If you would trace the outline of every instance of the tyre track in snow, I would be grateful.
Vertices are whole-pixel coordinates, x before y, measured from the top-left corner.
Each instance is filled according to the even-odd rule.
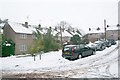
[[[51,72],[53,71],[46,72],[46,74],[53,74],[50,76],[55,77],[66,77],[66,78],[74,76],[80,74],[78,75],[83,75],[83,76],[89,73],[90,72],[96,73],[92,75],[94,75],[98,77],[98,78],[102,78],[103,77],[104,78],[113,77],[115,76],[111,74],[109,70],[110,64],[117,61],[118,60],[118,56],[114,58],[113,58],[110,60],[104,61],[103,63],[103,60],[107,57],[109,57],[113,55],[111,54],[119,48],[117,46],[116,48],[110,51],[103,55],[96,58],[90,59],[89,60],[84,62],[85,63],[81,63],[74,66],[79,66],[75,69],[71,70],[70,69],[68,70],[56,72]],[[99,68],[104,66],[107,66],[105,70],[105,74],[104,75],[100,73],[99,72]],[[59,66],[60,68],[63,67],[67,67],[67,64],[66,66],[64,65],[61,66]],[[95,64],[96,62],[98,63],[100,64]],[[102,61],[102,63],[99,63],[100,62]],[[86,65],[88,66],[83,66]],[[72,65],[71,63],[70,65]]]
[[[112,62],[113,63],[117,61],[118,61],[118,56],[114,58],[113,58],[110,60],[104,61],[104,63],[103,60],[107,57],[109,57],[113,55],[111,54],[119,48],[117,46],[116,48],[112,50],[109,52],[108,52],[105,54],[99,57],[91,59],[90,60],[85,62],[86,63],[78,64],[80,66],[89,65],[86,67],[82,67],[72,70],[68,70],[64,71],[63,70],[61,74],[66,77],[70,77],[76,75],[77,74],[84,75],[88,73],[89,72],[94,72],[90,70],[94,69],[96,70],[97,69],[98,69],[98,70],[98,71],[94,73],[97,73],[93,75],[97,75],[99,78],[104,77],[113,77],[115,76],[111,74],[109,70],[109,68]],[[107,66],[105,71],[105,74],[108,74],[106,75],[104,75],[97,72],[100,70],[98,68],[103,67],[103,66]],[[93,64],[97,62],[98,62],[99,64]],[[102,63],[99,63],[101,60],[102,62]]]

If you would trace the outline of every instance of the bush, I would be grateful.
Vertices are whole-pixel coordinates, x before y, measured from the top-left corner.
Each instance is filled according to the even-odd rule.
[[[80,41],[81,39],[79,35],[73,35],[73,37],[71,37],[70,42],[71,40],[72,44],[76,45],[80,44]]]
[[[55,51],[59,49],[60,48],[60,44],[56,41],[58,40],[55,40],[55,39],[51,33],[51,29],[50,27],[45,35],[44,34],[43,40],[44,50],[43,48],[44,52]]]
[[[59,49],[60,47],[60,43],[59,43],[57,39],[56,41],[56,39],[51,33],[51,28],[49,28],[46,34],[42,35],[39,31],[40,30],[36,30],[38,31],[33,34],[37,37],[36,38],[33,42],[29,48],[29,53],[33,55],[36,53],[40,52],[41,51],[47,52],[51,51],[55,51]]]

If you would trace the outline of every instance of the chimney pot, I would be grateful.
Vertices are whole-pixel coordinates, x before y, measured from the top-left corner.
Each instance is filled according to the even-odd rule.
[[[25,27],[28,28],[28,22],[25,22]]]

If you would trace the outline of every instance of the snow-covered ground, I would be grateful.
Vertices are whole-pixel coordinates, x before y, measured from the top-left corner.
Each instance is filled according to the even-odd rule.
[[[76,60],[72,61],[65,59],[60,55],[62,55],[62,51],[61,50],[59,51],[51,52],[43,54],[41,60],[39,59],[39,55],[36,56],[36,60],[34,62],[34,58],[30,56],[24,57],[14,56],[2,58],[0,58],[0,62],[2,67],[0,67],[0,71],[2,71],[3,75],[7,73],[7,74],[11,74],[34,73],[38,73],[45,72],[46,74],[49,73],[53,75],[63,77],[80,78],[107,78],[105,77],[112,78],[117,78],[118,76],[118,44],[114,45],[111,46],[111,47],[104,49],[106,50],[101,51],[97,51],[95,55],[91,55],[91,56]]]

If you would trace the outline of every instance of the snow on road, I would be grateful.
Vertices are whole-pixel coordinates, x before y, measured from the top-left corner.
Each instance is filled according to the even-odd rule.
[[[51,52],[43,54],[42,53],[42,58],[40,61],[39,56],[38,54],[36,57],[36,61],[34,61],[33,57],[30,56],[26,57],[10,56],[12,57],[0,58],[0,59],[2,66],[0,69],[0,72],[1,70],[3,74],[9,73],[13,74],[12,73],[16,74],[17,73],[30,73],[37,72],[35,73],[44,72],[49,73],[54,75],[57,76],[65,77],[80,78],[102,78],[107,77],[111,78],[118,77],[118,50],[117,45],[112,45],[111,47],[104,49],[106,50],[101,51],[97,51],[96,54],[97,55],[91,55],[91,56],[76,60],[72,61],[70,61],[61,57],[62,53],[60,49],[60,51]]]

